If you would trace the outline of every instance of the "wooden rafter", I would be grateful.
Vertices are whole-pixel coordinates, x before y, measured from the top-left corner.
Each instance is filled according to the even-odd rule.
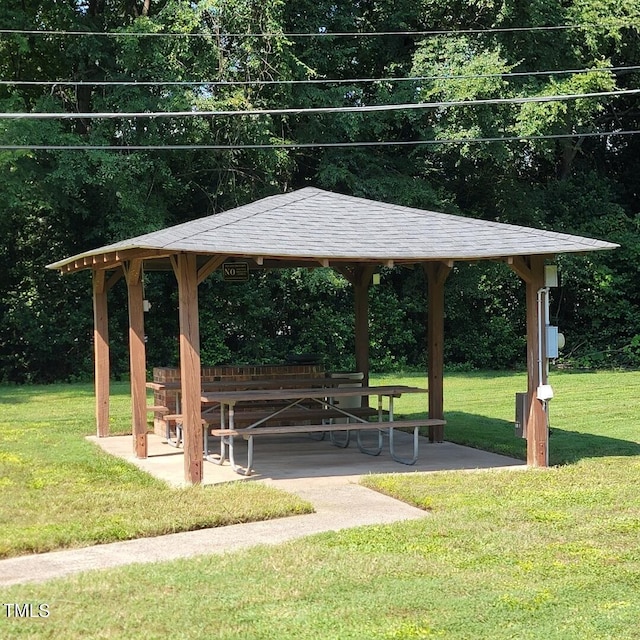
[[[79,257],[60,267],[61,272],[67,274],[85,269],[100,270],[100,269],[109,270],[118,268],[124,263],[136,259],[158,259],[165,258],[169,255],[166,251],[157,249],[148,249],[133,248],[125,250],[108,251],[94,255]]]

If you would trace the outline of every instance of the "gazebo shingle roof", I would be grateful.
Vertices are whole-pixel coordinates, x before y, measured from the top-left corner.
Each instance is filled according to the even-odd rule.
[[[53,264],[49,268],[62,268],[81,259],[132,249],[167,253],[190,252],[202,254],[308,260],[413,262],[427,260],[469,260],[513,256],[554,254],[614,249],[616,244],[578,236],[395,205],[343,195],[314,188],[305,188],[293,192],[268,197],[234,209],[153,232],[80,254]]]
[[[505,259],[526,283],[528,396],[531,409],[527,421],[527,459],[530,465],[548,466],[548,432],[546,416],[535,390],[547,382],[539,353],[544,353],[544,332],[540,332],[540,292],[544,282],[544,255],[612,249],[616,244],[581,237],[451,215],[356,198],[310,188],[289,193],[268,197],[244,206],[96,249],[48,266],[66,272],[93,268],[94,348],[96,371],[96,415],[98,436],[109,434],[109,364],[107,294],[112,284],[126,275],[129,305],[129,341],[134,451],[138,458],[147,458],[146,360],[144,334],[143,269],[172,269],[178,281],[179,297],[181,400],[185,481],[190,484],[202,482],[201,364],[198,307],[198,284],[230,257],[254,258],[256,265],[281,267],[317,263],[334,266],[352,281],[354,295],[355,359],[357,370],[368,376],[368,288],[374,264],[424,262],[429,294],[427,342],[430,418],[443,419],[444,283],[454,260]],[[444,433],[434,430],[433,438],[441,442]],[[107,281],[106,271],[117,269]]]

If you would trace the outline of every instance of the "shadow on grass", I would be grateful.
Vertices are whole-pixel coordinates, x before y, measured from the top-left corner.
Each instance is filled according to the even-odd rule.
[[[64,397],[85,398],[92,400],[95,396],[95,391],[93,383],[57,383],[48,385],[39,384],[35,385],[14,385],[8,384],[4,385],[0,385],[0,404],[16,404],[29,402],[34,395],[48,395],[55,396],[57,400]],[[130,395],[130,382],[112,382],[110,386],[110,397]]]
[[[21,394],[15,393],[6,392],[4,388],[0,390],[0,404],[13,405],[27,402],[28,398]]]
[[[454,411],[446,413],[445,440],[455,443],[522,459],[526,459],[526,441],[516,435],[513,422],[498,419],[480,415]],[[640,443],[588,433],[569,431],[557,428],[552,425],[550,429],[549,456],[551,465],[570,464],[583,459],[613,456],[640,456]],[[418,418],[419,414],[410,417]]]

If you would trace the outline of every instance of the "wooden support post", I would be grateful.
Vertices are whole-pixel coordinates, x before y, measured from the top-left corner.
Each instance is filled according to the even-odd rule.
[[[548,466],[548,433],[547,416],[543,404],[537,397],[537,390],[540,385],[547,383],[546,365],[544,355],[546,351],[545,342],[546,338],[544,329],[539,335],[540,322],[544,323],[544,313],[539,303],[539,293],[544,286],[544,256],[532,256],[529,261],[530,271],[530,278],[526,282],[527,355],[528,393],[530,409],[527,424],[527,462],[529,466],[544,467]]]
[[[354,298],[355,328],[355,348],[356,370],[363,373],[363,386],[368,386],[369,382],[369,303],[368,296],[370,283],[375,267],[369,265],[355,267],[353,276]],[[368,403],[368,398],[363,397],[363,401]]]
[[[427,354],[428,364],[428,383],[429,417],[435,419],[444,419],[443,371],[444,363],[444,284],[451,270],[451,265],[439,262],[431,262],[423,264],[428,284],[428,317],[427,336],[428,350]],[[431,442],[442,442],[444,438],[444,426],[429,428],[429,438]]]
[[[515,257],[510,264],[511,268],[525,281],[526,287],[527,362],[529,410],[526,426],[527,450],[527,464],[531,466],[548,467],[548,432],[547,415],[543,404],[537,397],[537,390],[540,385],[547,383],[547,377],[544,356],[546,352],[546,336],[544,330],[539,334],[539,327],[544,318],[540,318],[541,311],[539,301],[540,292],[544,287],[544,264],[545,260],[543,256],[531,256],[527,258]]]
[[[180,357],[182,413],[183,417],[184,462],[185,481],[190,484],[202,483],[203,445],[201,414],[201,372],[198,303],[198,274],[195,254],[179,254],[175,262],[179,291]]]
[[[130,376],[132,409],[132,425],[134,453],[137,458],[147,458],[146,385],[146,354],[144,332],[143,292],[142,277],[142,264],[140,260],[133,260],[126,266],[125,271],[128,290],[129,324]]]
[[[105,284],[105,271],[95,269],[92,273],[93,291],[94,339],[95,409],[97,433],[97,437],[105,437],[109,435],[109,380],[110,376],[108,326],[107,291]]]

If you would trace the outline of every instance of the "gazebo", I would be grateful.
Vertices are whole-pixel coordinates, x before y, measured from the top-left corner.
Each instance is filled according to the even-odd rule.
[[[527,463],[532,466],[548,466],[548,430],[543,398],[539,398],[539,388],[547,384],[545,367],[540,366],[547,336],[540,330],[541,316],[540,293],[546,291],[545,264],[559,254],[615,249],[618,244],[561,233],[434,212],[343,195],[314,188],[305,188],[288,193],[267,197],[253,203],[72,256],[48,266],[65,274],[91,269],[93,280],[95,381],[97,436],[108,436],[109,408],[109,350],[107,312],[107,292],[124,276],[128,289],[130,369],[132,404],[132,427],[135,456],[147,457],[146,378],[142,274],[144,270],[173,270],[177,279],[179,295],[180,358],[185,481],[198,484],[202,479],[201,420],[201,373],[197,285],[226,263],[242,260],[252,269],[333,267],[352,283],[354,294],[356,367],[369,380],[368,290],[374,272],[379,266],[420,265],[426,273],[428,292],[427,338],[429,418],[443,418],[444,283],[456,261],[503,260],[525,282],[526,290],[527,358],[529,414],[526,425]],[[444,436],[442,428],[434,428],[430,438],[441,442]]]

